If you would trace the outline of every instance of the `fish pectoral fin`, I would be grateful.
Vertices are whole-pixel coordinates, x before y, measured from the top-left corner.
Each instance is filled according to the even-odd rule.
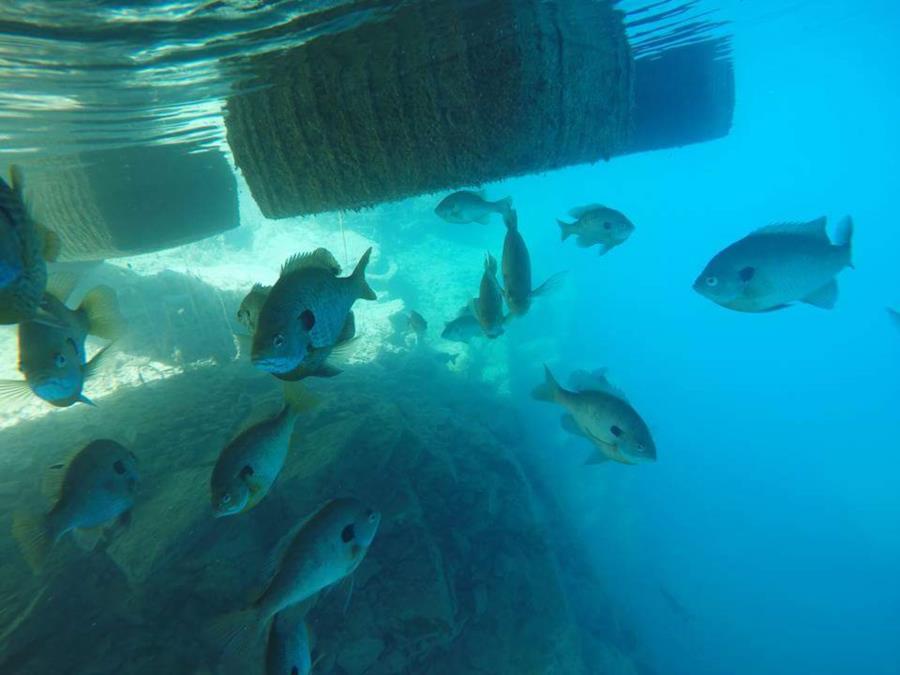
[[[85,551],[93,551],[97,546],[104,533],[104,526],[84,529],[79,528],[73,529],[73,538],[79,548]]]
[[[532,290],[531,295],[533,297],[550,294],[562,288],[566,279],[567,271],[562,271],[551,276],[535,289]]]
[[[602,451],[598,449],[593,452],[585,461],[585,465],[595,465],[605,463],[609,461],[609,459]]]
[[[318,369],[310,374],[317,377],[328,378],[336,376],[343,372],[341,369],[327,363],[323,363]]]
[[[41,236],[42,244],[42,254],[46,262],[55,262],[58,258],[60,254],[62,246],[61,240],[58,234],[54,231],[36,222],[35,226]]]
[[[96,376],[105,363],[109,362],[109,358],[114,352],[113,347],[115,343],[111,343],[98,351],[84,367],[84,380],[86,381]]]
[[[570,414],[564,414],[560,420],[562,429],[571,434],[584,438],[590,438],[578,425],[574,417]]]
[[[838,287],[836,281],[833,279],[825,285],[811,294],[802,299],[804,303],[825,309],[832,309],[836,303],[838,295]]]
[[[16,404],[21,404],[30,399],[32,391],[26,380],[0,380],[0,409],[16,407]]]

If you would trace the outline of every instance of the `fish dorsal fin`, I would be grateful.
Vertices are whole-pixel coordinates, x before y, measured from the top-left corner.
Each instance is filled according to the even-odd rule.
[[[255,283],[251,289],[250,294],[261,294],[267,296],[271,290],[272,287],[261,283]]]
[[[80,277],[70,270],[65,270],[55,269],[49,273],[45,292],[64,303],[66,302],[80,282]]]
[[[12,189],[22,202],[24,203],[24,177],[23,172],[20,166],[14,164],[9,167],[10,185]]]
[[[572,208],[569,212],[569,215],[574,218],[578,219],[582,217],[589,212],[595,210],[604,208],[602,205],[594,203]]]
[[[785,235],[802,236],[817,239],[822,239],[830,243],[826,229],[827,220],[824,216],[808,222],[789,222],[772,224],[758,229],[750,235]]]
[[[336,276],[340,274],[341,270],[340,264],[336,260],[332,254],[325,248],[319,248],[311,252],[296,254],[288,259],[282,266],[281,277],[302,269],[321,269],[329,271]]]
[[[590,372],[582,370],[574,371],[570,377],[570,385],[576,391],[600,391],[611,395],[623,400],[626,400],[624,393],[609,382],[606,375],[606,369],[604,368]]]
[[[48,499],[54,502],[60,498],[67,469],[72,460],[77,453],[73,453],[66,460],[50,465],[46,470],[44,474],[41,486],[41,493]]]

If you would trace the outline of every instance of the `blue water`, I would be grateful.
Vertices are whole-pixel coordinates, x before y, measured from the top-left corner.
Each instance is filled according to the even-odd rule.
[[[896,228],[896,187],[900,182],[899,10],[893,2],[736,2],[721,7],[733,20],[737,101],[732,132],[723,140],[669,151],[648,153],[512,183],[525,237],[543,254],[535,264],[537,278],[561,268],[572,270],[575,303],[543,315],[560,335],[556,370],[605,366],[650,423],[658,448],[658,464],[638,467],[606,466],[558,470],[558,486],[581,513],[581,523],[612,596],[627,610],[659,673],[900,673],[900,528],[900,442],[900,336],[883,308],[900,301],[900,228]],[[848,212],[857,222],[852,269],[839,275],[839,304],[831,312],[805,306],[759,316],[729,312],[692,292],[691,282],[715,252],[763,224],[828,216],[831,225]],[[638,227],[630,241],[603,258],[557,244],[551,223],[567,204],[605,202],[628,213]],[[545,442],[553,463],[574,463],[588,454],[588,446],[560,444],[555,411],[536,404],[528,412],[535,437]],[[678,617],[666,604],[660,586],[682,603],[690,618]],[[540,364],[529,364],[537,380]]]
[[[900,306],[900,232],[895,201],[900,179],[900,7],[887,0],[709,0],[712,20],[726,20],[737,86],[733,127],[722,139],[487,185],[491,196],[512,196],[532,259],[535,285],[561,269],[569,272],[564,290],[535,302],[529,316],[509,325],[505,335],[483,351],[509,379],[509,392],[487,389],[483,372],[440,372],[477,390],[479,405],[490,390],[523,439],[513,450],[559,502],[605,593],[593,599],[622,629],[602,635],[642,667],[641,675],[900,674],[900,334],[884,309]],[[839,275],[840,298],[833,311],[802,305],[771,313],[742,314],[719,307],[691,290],[692,281],[716,252],[760,226],[827,216],[831,227],[847,214],[854,218],[853,263]],[[204,517],[184,561],[166,550],[177,599],[167,597],[169,577],[158,572],[141,601],[127,609],[149,622],[121,629],[131,643],[104,645],[112,655],[142,654],[134,672],[149,672],[146,645],[188,635],[171,661],[198,667],[193,631],[245,590],[214,586],[252,568],[309,498],[275,491],[239,528]],[[546,362],[563,382],[573,370],[604,367],[651,427],[659,456],[655,464],[584,466],[592,447],[560,430],[560,409],[531,399]],[[472,251],[444,268],[477,279],[485,247],[500,257],[501,226],[448,227],[413,200],[339,220],[351,232],[383,232],[399,221],[396,237],[379,242],[385,259],[444,254],[431,238],[449,237]],[[199,80],[188,73],[159,105],[165,112],[191,102],[172,122],[177,134],[196,134],[205,146],[224,142],[220,108],[205,105],[231,86],[211,61],[198,60]],[[382,562],[403,549],[407,514],[387,511],[371,554],[380,564],[368,569],[346,616],[331,608],[326,625],[387,625],[393,618],[376,615],[381,586],[365,591],[372,576],[403,586]],[[622,210],[637,227],[629,240],[604,256],[561,240],[555,222],[574,206],[594,202]],[[175,457],[176,470],[212,460],[239,411],[228,409],[221,430],[207,414],[196,426],[216,441],[195,438],[195,429],[164,430],[210,456]],[[459,304],[462,281],[449,279],[444,307],[420,306],[434,289],[413,288],[400,272],[392,288],[428,317],[433,335]],[[102,554],[89,559],[69,551],[61,568],[116,577],[115,593],[125,587]],[[10,115],[9,148],[40,149],[30,116]],[[386,379],[365,390],[359,408],[392,403],[392,370],[358,369]],[[114,145],[146,137],[127,116],[124,123],[100,128]],[[41,664],[42,641],[14,648],[15,663]],[[373,477],[353,475],[338,480],[337,490],[364,490]],[[0,497],[11,506],[27,491],[0,480]],[[218,330],[230,330],[239,293],[229,288],[228,306]],[[270,25],[293,22],[297,8],[281,3]],[[310,386],[339,395],[349,374]],[[237,251],[255,236],[234,231],[228,253]],[[363,247],[351,237],[352,254],[336,248],[340,261],[351,263]],[[260,373],[245,374],[252,397],[261,396]],[[64,151],[77,141],[64,124],[47,138],[65,137]],[[430,387],[436,382],[405,371],[399,380]],[[84,433],[113,433],[98,415]],[[142,451],[157,450],[152,432],[141,430]],[[465,420],[464,397],[455,389],[448,396]],[[349,394],[340,413],[348,418],[360,413]],[[184,298],[169,290],[159,304],[176,307]],[[145,106],[143,85],[125,89]],[[155,466],[158,489],[171,465]],[[264,26],[252,23],[246,30],[250,43]],[[83,82],[93,96],[106,82]],[[10,567],[30,582],[21,560]],[[395,394],[406,406],[418,392]],[[434,537],[439,544],[453,539],[444,531]],[[193,331],[176,321],[167,330]],[[141,533],[140,503],[133,532]],[[205,564],[220,576],[202,577]],[[95,663],[90,653],[72,663]],[[165,609],[155,614],[156,593]],[[417,226],[434,228],[420,238]]]

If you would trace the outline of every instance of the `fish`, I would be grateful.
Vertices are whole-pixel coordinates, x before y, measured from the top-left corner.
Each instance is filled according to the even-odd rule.
[[[268,638],[266,652],[266,675],[309,675],[313,667],[311,655],[311,638],[308,624],[304,616],[295,612],[289,616],[284,611],[273,616]]]
[[[568,214],[576,220],[572,223],[557,219],[561,232],[561,240],[565,241],[570,235],[575,235],[577,246],[586,248],[599,244],[599,254],[603,255],[626,241],[634,231],[634,226],[626,216],[617,210],[597,204],[592,204],[574,208]]]
[[[350,309],[357,299],[376,300],[377,296],[365,280],[365,270],[372,252],[371,246],[362,256],[352,274],[347,277],[338,277],[340,266],[329,251],[323,248],[304,254],[298,254],[285,261],[280,276],[268,294],[260,311],[251,349],[251,361],[258,369],[275,374],[289,373],[306,361],[312,349],[333,348],[341,336]]]
[[[237,320],[248,329],[251,335],[255,331],[260,311],[272,287],[257,283],[251,289],[242,301],[237,313]]]
[[[656,447],[647,425],[621,392],[615,389],[608,381],[603,370],[592,373],[577,370],[572,377],[573,390],[567,390],[559,385],[549,369],[545,364],[545,382],[534,390],[533,397],[538,400],[557,403],[568,411],[561,419],[564,431],[589,439],[597,448],[586,463],[593,464],[610,460],[626,464],[634,464],[656,460]]]
[[[213,627],[213,637],[227,652],[245,636],[263,636],[274,616],[284,610],[307,600],[320,591],[351,575],[363,560],[379,527],[381,515],[355,498],[338,498],[328,502],[291,532],[282,540],[283,554],[275,556],[275,572],[263,593],[247,608],[223,617]]]
[[[501,290],[496,278],[497,270],[497,261],[490,253],[486,253],[484,268],[479,290],[479,295],[471,301],[471,310],[478,322],[484,335],[491,339],[498,337],[504,333],[504,325],[506,318],[503,312],[503,299]]]
[[[408,326],[410,330],[420,337],[424,336],[427,330],[427,322],[421,314],[414,310],[411,310],[408,316]]]
[[[526,244],[519,231],[516,211],[512,210],[505,220],[507,231],[504,241],[501,263],[502,273],[504,282],[503,291],[510,314],[514,316],[522,316],[527,313],[534,298],[559,288],[564,278],[564,273],[557,273],[536,288],[532,289],[532,282],[530,256]]]
[[[59,237],[52,231],[37,224],[31,217],[25,205],[23,196],[24,184],[21,170],[14,165],[11,169],[11,185],[0,177],[0,324],[9,325],[36,318],[39,314],[48,279],[47,262],[56,260],[60,247]]]
[[[442,200],[435,209],[435,213],[444,220],[451,223],[464,224],[475,222],[482,224],[488,224],[491,215],[495,213],[506,216],[512,206],[512,198],[508,197],[495,201],[487,200],[483,191],[476,191],[460,190],[449,195]]]
[[[136,455],[117,442],[106,438],[90,442],[66,464],[51,466],[47,484],[54,493],[54,503],[48,512],[38,515],[23,513],[15,514],[13,522],[13,533],[27,562],[36,571],[41,568],[53,546],[67,533],[99,527],[117,519],[124,524],[128,521],[141,482]]]
[[[900,329],[900,313],[899,311],[889,307],[887,310],[889,316],[892,321],[897,328]]]
[[[838,294],[838,288],[835,277],[845,267],[851,266],[853,223],[849,216],[841,220],[837,228],[835,243],[830,240],[826,230],[827,219],[823,217],[804,223],[782,223],[761,228],[729,246],[714,256],[694,282],[693,287],[696,292],[722,307],[741,312],[755,313],[779,310],[799,302],[825,309],[834,308]]]
[[[327,362],[330,356],[342,353],[353,345],[356,339],[355,316],[351,310],[347,316],[344,326],[333,347],[317,348],[310,348],[306,359],[293,370],[286,373],[271,373],[277,378],[284,381],[298,381],[308,377],[330,378],[340,374],[342,370]]]
[[[213,469],[210,482],[211,502],[214,515],[218,518],[246,512],[258,504],[268,493],[284,465],[296,421],[304,411],[309,410],[317,404],[317,400],[298,385],[286,385],[284,389],[285,401],[281,410],[277,415],[253,425],[242,431],[222,450]]]
[[[451,341],[467,343],[473,338],[483,336],[481,326],[478,320],[474,315],[470,304],[466,304],[459,312],[456,318],[446,323],[441,335],[442,338]]]
[[[96,374],[105,357],[109,354],[109,344],[100,350],[91,360],[87,361],[85,343],[88,334],[112,341],[118,339],[124,331],[124,321],[120,314],[115,290],[101,285],[88,292],[78,309],[69,309],[61,298],[51,292],[45,293],[41,309],[52,321],[31,319],[21,322],[18,327],[19,357],[19,368],[26,380],[0,380],[0,400],[15,402],[33,394],[56,407],[67,407],[79,402],[93,406],[92,401],[84,395],[83,388]],[[62,298],[68,297],[68,289],[57,291]]]

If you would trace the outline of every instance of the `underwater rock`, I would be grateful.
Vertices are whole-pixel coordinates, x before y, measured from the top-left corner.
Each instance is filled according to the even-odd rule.
[[[225,519],[213,519],[208,496],[209,472],[220,449],[250,408],[277,409],[282,394],[274,379],[239,364],[198,367],[176,376],[121,390],[103,400],[103,409],[82,409],[20,423],[1,432],[3,447],[19,447],[29,438],[29,454],[0,458],[5,476],[29,486],[37,469],[60,459],[60,438],[76,443],[100,427],[132,429],[144,479],[131,526],[91,553],[61,546],[53,568],[34,581],[9,537],[0,537],[4,581],[24,588],[0,632],[0,658],[19,667],[13,672],[193,673],[215,668],[207,630],[216,617],[245,605],[265,581],[265,560],[283,533],[330,497],[352,495],[382,511],[382,526],[353,580],[323,594],[309,617],[322,672],[376,675],[393,673],[534,672],[578,675],[598,672],[584,658],[581,636],[535,491],[512,449],[523,443],[504,421],[515,417],[490,389],[476,387],[430,360],[383,355],[370,364],[356,364],[339,377],[314,382],[321,405],[298,420],[286,466],[267,497],[251,511]],[[75,645],[72,627],[47,631],[63,617],[96,615],[113,605],[118,613],[102,622],[103,639],[82,650]],[[7,514],[35,496],[0,492],[0,505]],[[79,610],[68,607],[75,570],[89,597],[78,596]],[[571,560],[583,555],[574,546],[563,552]],[[35,595],[42,599],[25,612]]]

